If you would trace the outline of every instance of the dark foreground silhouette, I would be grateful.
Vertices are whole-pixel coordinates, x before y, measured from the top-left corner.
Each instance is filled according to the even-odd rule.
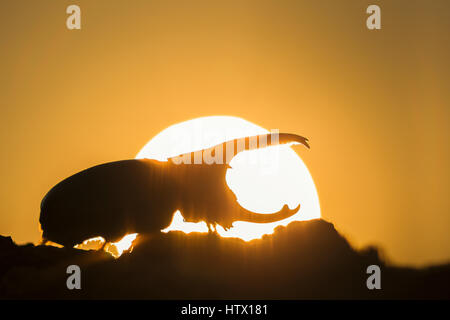
[[[99,251],[84,251],[75,249],[28,245],[16,246],[9,237],[0,237],[0,298],[77,299],[143,298],[148,299],[353,299],[450,299],[450,265],[418,269],[390,267],[381,260],[376,249],[372,248],[357,252],[349,244],[335,229],[333,225],[323,220],[313,220],[304,222],[293,222],[289,226],[277,228],[274,234],[249,242],[238,239],[221,238],[215,234],[186,234],[179,232],[162,233],[142,238],[131,253],[126,253],[116,260],[106,253]],[[66,286],[66,267],[73,264],[79,265],[81,269],[81,290],[68,290]],[[366,268],[375,263],[381,267],[381,290],[368,290],[366,286]]]

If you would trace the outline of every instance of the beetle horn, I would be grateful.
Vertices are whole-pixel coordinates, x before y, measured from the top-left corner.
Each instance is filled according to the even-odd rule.
[[[281,210],[275,213],[267,214],[255,213],[244,208],[240,206],[239,212],[236,221],[243,221],[255,223],[270,223],[279,221],[283,220],[292,216],[298,212],[300,208],[300,204],[294,209],[289,209],[288,205],[285,204]]]
[[[307,138],[295,134],[272,132],[272,133],[240,138],[224,142],[209,148],[179,155],[168,159],[177,164],[183,163],[203,163],[206,157],[214,158],[209,164],[214,163],[229,164],[233,157],[242,151],[251,150],[272,146],[292,143],[297,144],[302,144],[308,148],[310,148]]]

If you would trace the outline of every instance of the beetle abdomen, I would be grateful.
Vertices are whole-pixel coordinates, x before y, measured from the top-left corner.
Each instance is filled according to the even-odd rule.
[[[158,231],[165,227],[161,225],[170,223],[172,213],[155,214],[155,210],[162,209],[166,202],[175,202],[160,196],[163,190],[168,188],[167,183],[170,179],[167,175],[162,163],[152,160],[125,160],[100,165],[82,171],[62,181],[50,190],[41,203],[40,221],[43,232],[43,238],[60,244],[72,246],[89,238],[100,236],[104,237],[107,241],[114,241],[129,233],[137,232],[137,230],[144,228],[149,232]],[[159,189],[155,192],[155,187]]]

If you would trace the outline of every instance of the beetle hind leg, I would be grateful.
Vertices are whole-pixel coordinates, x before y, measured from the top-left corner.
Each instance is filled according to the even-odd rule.
[[[42,246],[48,245],[46,244],[50,241],[44,237],[42,237],[42,238],[38,245],[44,245]]]

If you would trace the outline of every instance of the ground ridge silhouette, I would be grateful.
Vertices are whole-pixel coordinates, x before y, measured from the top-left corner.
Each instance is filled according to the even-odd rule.
[[[70,248],[59,248],[47,246],[36,246],[32,244],[16,245],[10,237],[0,237],[0,298],[7,299],[25,298],[30,299],[408,299],[450,299],[450,264],[419,269],[391,266],[381,259],[377,249],[373,247],[358,251],[336,230],[333,224],[321,219],[293,222],[286,227],[278,227],[273,234],[247,242],[234,238],[222,238],[214,233],[194,233],[172,232],[142,236],[130,254],[126,253],[117,259],[102,251],[86,251]],[[72,264],[79,265],[82,271],[82,290],[68,290],[66,286],[66,267]],[[369,290],[366,285],[367,267],[373,263],[381,267],[381,290]]]

